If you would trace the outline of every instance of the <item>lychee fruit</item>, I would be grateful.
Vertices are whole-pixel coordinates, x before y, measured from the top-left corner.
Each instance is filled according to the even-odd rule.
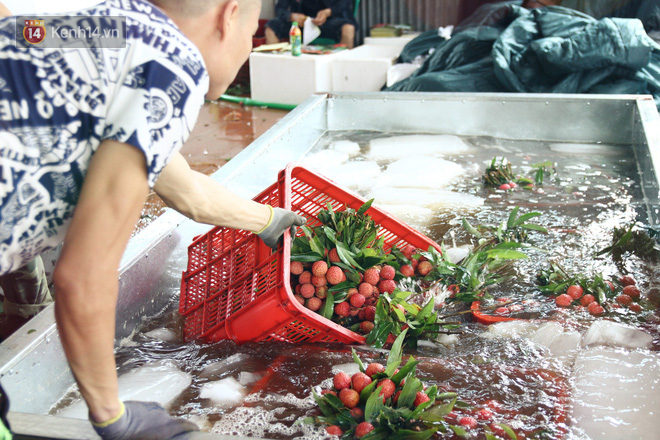
[[[566,294],[573,298],[574,299],[578,299],[582,297],[584,290],[581,285],[573,285],[568,287]]]
[[[313,311],[317,311],[321,308],[322,304],[322,300],[316,297],[312,297],[307,300],[306,307],[311,310]]]
[[[353,408],[357,406],[360,398],[359,394],[356,390],[348,388],[343,388],[339,393],[339,398],[346,408]]]
[[[590,294],[586,294],[588,295],[585,295],[581,298],[580,303],[583,306],[587,306],[596,300],[595,296]]]
[[[321,391],[321,395],[330,394],[337,396],[337,392],[333,390],[329,390],[325,389]]]
[[[300,275],[304,270],[302,263],[298,261],[291,261],[290,268],[290,270],[291,274],[296,275]]]
[[[365,319],[372,322],[375,320],[376,311],[376,307],[374,306],[369,306],[364,309],[365,311]]]
[[[395,281],[391,280],[381,280],[378,284],[378,289],[380,293],[389,292],[387,293],[392,293],[396,289],[396,285]]]
[[[615,299],[618,303],[624,306],[626,306],[632,303],[632,299],[629,295],[625,294],[619,294]]]
[[[402,249],[402,251],[403,255],[409,260],[411,260],[412,256],[417,253],[417,248],[411,245],[409,245]]]
[[[328,290],[327,286],[317,286],[315,290],[315,296],[321,299],[325,299],[327,296]]]
[[[417,268],[417,272],[422,276],[425,276],[429,274],[433,268],[432,264],[428,261],[422,261],[418,264]]]
[[[374,430],[374,426],[370,423],[365,421],[366,422],[362,422],[356,427],[355,434],[357,438],[361,438],[370,432]]]
[[[344,301],[335,305],[334,311],[338,316],[345,317],[349,315],[350,311],[350,306],[348,302]]]
[[[322,260],[313,263],[312,268],[312,274],[319,277],[323,277],[326,273],[328,270],[328,266],[326,262]]]
[[[340,267],[336,266],[331,266],[327,271],[325,276],[328,283],[332,285],[336,285],[342,282],[342,281],[345,276],[343,272]]]
[[[393,406],[394,404],[395,406],[398,402],[398,400],[402,391],[403,390],[400,390],[396,392],[392,399]]]
[[[327,434],[337,436],[342,436],[343,434],[343,432],[339,426],[335,425],[331,425],[326,428],[326,430]]]
[[[364,304],[366,298],[362,295],[358,293],[353,295],[352,295],[349,300],[350,304],[354,307],[358,308],[363,306],[362,305]]]
[[[315,286],[316,287],[323,286],[327,285],[327,281],[325,277],[323,276],[319,276],[313,275],[311,279],[311,284]]]
[[[393,267],[389,265],[385,265],[381,268],[380,273],[380,278],[382,279],[389,280],[393,280],[395,276],[396,273],[394,267]]]
[[[368,283],[364,282],[359,284],[358,289],[359,293],[365,297],[366,298],[370,298],[373,294],[373,286]]]
[[[557,306],[562,307],[568,307],[572,304],[573,298],[567,294],[560,294],[555,300]]]
[[[364,282],[368,283],[374,286],[377,285],[380,280],[380,271],[376,268],[368,268],[364,273]]]
[[[412,266],[410,265],[402,265],[400,269],[401,274],[405,277],[414,277],[415,273],[415,272]]]
[[[311,283],[311,281],[312,273],[308,271],[303,271],[299,276],[298,281],[300,284],[304,284]]]
[[[370,363],[365,370],[365,374],[366,374],[371,377],[372,377],[376,374],[381,373],[385,371],[385,366],[379,363]]]
[[[305,298],[310,298],[314,296],[315,294],[315,287],[311,284],[307,283],[309,284],[303,284],[301,287],[300,294]]]
[[[425,402],[430,401],[430,397],[423,391],[420,391],[416,393],[416,396],[413,404],[415,408],[416,407]]]
[[[364,412],[360,407],[356,406],[350,410],[351,415],[354,419],[358,421],[363,419],[364,417]]]
[[[342,261],[341,260],[338,254],[338,252],[336,248],[332,248],[334,249],[331,249],[328,256],[330,261],[330,262],[335,263]]]
[[[299,296],[298,294],[294,296],[298,302],[302,305],[306,304],[305,303],[305,298],[303,298],[300,294]]]
[[[588,305],[587,309],[591,315],[595,316],[599,316],[603,314],[604,314],[605,310],[604,309],[598,302],[594,301]]]
[[[637,284],[636,283],[634,279],[632,277],[628,276],[624,276],[619,279],[620,283],[624,286],[633,285],[633,286]]]
[[[635,299],[640,297],[640,290],[634,285],[628,285],[623,288],[623,293]]]
[[[361,332],[366,334],[371,332],[375,326],[373,322],[365,320],[360,323],[360,330]]]
[[[390,397],[394,394],[396,387],[394,383],[391,379],[383,379],[378,383],[377,387],[383,387],[381,391],[380,395],[382,395],[384,400]]]
[[[459,424],[464,427],[468,429],[473,429],[477,427],[478,423],[476,419],[472,417],[467,416],[465,417],[461,417],[458,421]]]
[[[353,375],[351,381],[352,379],[352,388],[360,394],[367,385],[371,384],[372,380],[370,376],[362,372],[358,372]]]
[[[346,388],[349,388],[351,384],[351,379],[349,375],[345,372],[338,372],[333,378],[333,385],[336,390],[342,390]]]
[[[631,303],[629,306],[629,310],[630,310],[636,313],[640,313],[642,310],[642,308],[640,304],[636,303]]]
[[[484,409],[479,410],[476,414],[477,419],[485,421],[491,420],[493,417],[493,412],[489,410],[484,408]]]

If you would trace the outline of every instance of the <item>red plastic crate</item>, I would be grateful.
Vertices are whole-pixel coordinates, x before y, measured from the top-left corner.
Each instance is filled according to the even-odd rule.
[[[199,339],[209,343],[229,338],[238,343],[265,341],[365,343],[364,337],[302,306],[295,298],[290,285],[290,266],[291,244],[289,232],[285,233],[283,244],[274,252],[255,235],[246,231],[215,227],[205,234],[195,238],[188,251],[189,259],[187,268],[182,277],[179,313],[185,317],[184,340]],[[326,208],[328,203],[337,211],[347,206],[357,209],[367,201],[362,197],[339,187],[332,181],[296,163],[292,163],[279,173],[278,181],[256,197],[255,201],[289,209],[306,217],[308,226],[313,227],[320,224],[317,218],[318,212]],[[409,244],[422,249],[432,246],[441,249],[438,244],[373,205],[367,212],[380,227],[380,236],[384,237],[386,251],[395,246],[401,247]]]

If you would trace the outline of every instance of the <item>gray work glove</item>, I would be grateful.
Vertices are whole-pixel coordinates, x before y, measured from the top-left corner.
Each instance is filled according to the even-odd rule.
[[[92,423],[97,434],[104,440],[167,440],[171,439],[184,440],[189,438],[188,432],[200,430],[193,422],[173,418],[158,404],[154,402],[146,402],[128,401],[123,404],[124,408],[120,416],[109,423]]]
[[[306,219],[302,216],[298,215],[291,211],[279,208],[272,208],[271,217],[267,225],[260,231],[256,233],[263,241],[268,246],[273,249],[276,249],[279,241],[286,229],[291,228],[294,226],[301,226],[306,223]],[[296,234],[292,229],[292,236]]]

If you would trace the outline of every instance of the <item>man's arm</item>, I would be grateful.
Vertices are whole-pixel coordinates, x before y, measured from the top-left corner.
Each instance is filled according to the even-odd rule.
[[[90,418],[94,421],[105,421],[117,416],[121,408],[118,396],[116,368],[114,354],[115,310],[118,293],[118,267],[128,241],[141,212],[148,190],[145,160],[142,152],[136,148],[122,143],[106,140],[100,146],[91,161],[76,209],[54,272],[54,280],[57,297],[55,304],[56,319],[63,346],[72,371],[90,411]]]
[[[271,215],[270,209],[265,205],[239,197],[214,180],[210,177],[191,169],[181,154],[175,154],[161,173],[155,185],[154,190],[169,207],[198,222],[234,228],[238,228],[254,232],[259,231],[267,224]]]

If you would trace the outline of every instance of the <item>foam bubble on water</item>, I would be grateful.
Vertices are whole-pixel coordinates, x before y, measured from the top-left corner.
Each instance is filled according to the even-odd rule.
[[[242,403],[247,393],[246,388],[242,385],[233,377],[229,377],[220,380],[206,383],[200,388],[200,398],[204,399],[208,399],[216,406],[223,408],[235,407]]]
[[[280,422],[279,415],[286,409],[282,408],[277,408],[269,410],[259,407],[240,407],[231,413],[223,415],[222,419],[217,422],[212,429],[213,433],[236,436],[266,438],[270,435],[279,435],[299,439],[317,439],[328,438],[323,426],[307,424],[296,424],[288,426]]]
[[[302,158],[302,163],[306,166],[317,169],[317,170],[322,172],[332,167],[344,164],[349,160],[349,154],[341,151],[325,149],[306,157]]]
[[[371,140],[368,155],[370,159],[379,161],[390,160],[390,161],[405,158],[412,152],[423,155],[436,156],[450,155],[462,153],[468,150],[468,147],[459,137],[451,135],[406,135],[381,138]]]
[[[165,328],[158,328],[145,333],[143,334],[146,336],[155,339],[168,342],[173,342],[179,340],[175,331],[171,329]]]
[[[354,374],[360,371],[359,369],[359,365],[356,363],[347,363],[343,364],[333,365],[331,370],[333,374],[339,373],[340,372],[344,372],[350,375]]]
[[[360,151],[360,147],[358,143],[352,141],[346,140],[340,140],[331,143],[328,148],[331,149],[346,153],[352,156],[358,154]]]
[[[381,175],[380,179],[383,186],[410,188],[438,189],[446,186],[455,178],[465,173],[463,167],[454,162],[429,156],[419,155],[413,155],[398,160],[389,164],[387,168]]]
[[[484,203],[484,199],[473,195],[446,190],[428,190],[380,186],[372,189],[369,193],[369,198],[374,198],[376,204],[389,205],[414,205],[432,209],[463,209],[470,210],[480,208]]]
[[[192,383],[191,375],[182,371],[170,360],[150,363],[142,366],[123,375],[118,378],[119,399],[123,401],[131,400],[144,401],[154,401],[166,408]],[[88,410],[84,401],[80,400],[58,412],[57,416],[88,420]]]
[[[581,351],[574,364],[574,387],[571,393],[572,427],[576,438],[605,439],[648,439],[657,438],[660,431],[660,418],[657,413],[660,406],[660,353],[644,350],[631,350],[608,347],[591,347]]]
[[[201,431],[209,431],[212,429],[212,425],[208,418],[208,416],[204,415],[197,414],[193,414],[186,420],[188,420],[194,423],[198,426]]]
[[[342,186],[357,190],[369,190],[379,178],[381,172],[381,168],[376,162],[370,161],[353,161],[337,166],[327,166],[323,168],[323,174],[337,183]]]
[[[613,145],[599,144],[567,143],[552,143],[548,145],[552,151],[567,154],[599,154],[616,155],[621,154],[627,150]]]
[[[265,395],[261,393],[255,393],[247,396],[245,400],[246,403],[257,403],[281,406],[284,405],[292,406],[301,409],[310,409],[316,407],[316,401],[311,393],[307,396],[303,398],[299,398],[290,392],[284,395],[270,393]]]
[[[436,213],[431,209],[420,206],[408,204],[396,204],[392,205],[388,204],[381,204],[376,202],[375,205],[382,209],[393,216],[414,227],[418,228],[422,228],[430,223]]]
[[[590,327],[583,336],[582,341],[582,346],[585,347],[593,345],[605,345],[632,348],[647,348],[651,346],[653,342],[653,337],[647,333],[630,326],[609,321],[603,320],[596,320]]]

